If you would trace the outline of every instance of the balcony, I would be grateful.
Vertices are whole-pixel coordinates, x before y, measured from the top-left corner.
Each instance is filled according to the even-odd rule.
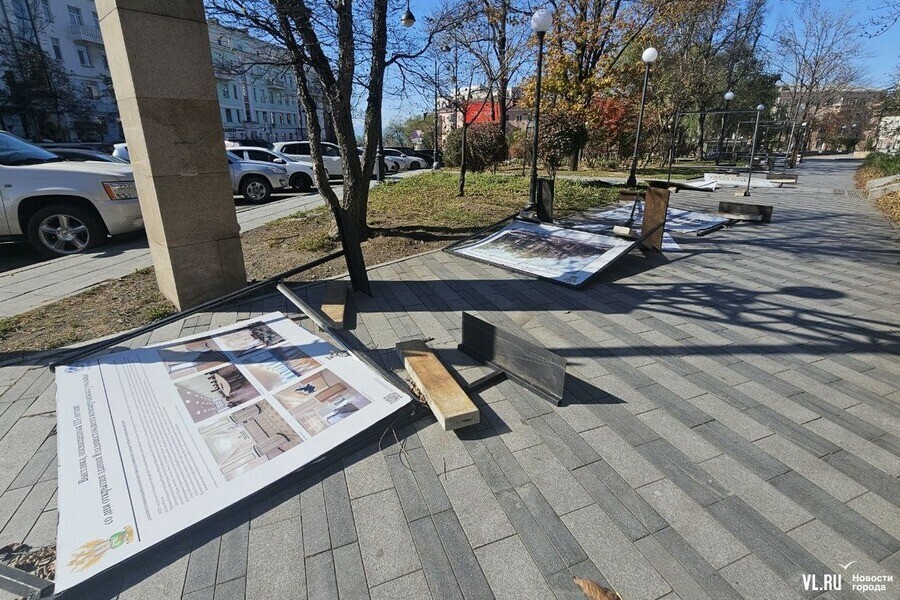
[[[83,25],[70,24],[70,32],[74,41],[96,44],[102,46],[103,42],[100,30],[98,27]]]

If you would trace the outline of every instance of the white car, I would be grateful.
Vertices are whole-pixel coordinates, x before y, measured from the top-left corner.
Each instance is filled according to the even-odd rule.
[[[112,156],[126,162],[130,162],[130,157],[127,146],[127,143],[115,143],[113,152]]]
[[[399,150],[389,148],[385,148],[383,154],[387,158],[391,158],[401,163],[401,170],[416,170],[424,168],[427,166],[425,160],[419,157],[411,156],[405,154]]]
[[[393,174],[398,172],[401,170],[401,166],[400,162],[391,157],[383,156],[384,165],[385,163],[386,174]],[[364,152],[364,149],[360,147],[357,148],[359,156],[362,156]],[[377,171],[373,173],[373,178],[377,176]]]
[[[258,203],[267,201],[271,196],[273,190],[280,190],[288,186],[287,169],[282,166],[259,161],[243,160],[236,155],[226,150],[226,157],[228,161],[232,181],[233,193],[242,195],[248,202]]]
[[[274,143],[274,150],[294,160],[312,163],[310,144],[308,141],[285,141]],[[342,160],[339,147],[334,144],[326,142],[321,142],[323,163],[328,173],[329,178],[341,178],[343,173]]]
[[[228,148],[228,151],[236,155],[241,159],[276,164],[285,168],[287,172],[289,187],[297,191],[309,191],[314,189],[314,171],[311,163],[293,159],[281,153],[263,148],[250,146],[235,146]]]
[[[105,243],[109,236],[143,229],[143,222],[131,167],[125,164],[92,162],[66,162],[56,155],[7,133],[0,132],[0,239],[29,241],[36,250],[48,258],[78,253]]]

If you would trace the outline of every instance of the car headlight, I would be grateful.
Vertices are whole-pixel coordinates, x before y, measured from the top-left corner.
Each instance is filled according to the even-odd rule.
[[[269,172],[275,174],[286,174],[287,170],[283,167],[269,166],[271,167],[266,167]]]
[[[138,196],[136,186],[134,181],[113,181],[111,182],[103,182],[104,189],[111,200],[121,200],[136,199]]]

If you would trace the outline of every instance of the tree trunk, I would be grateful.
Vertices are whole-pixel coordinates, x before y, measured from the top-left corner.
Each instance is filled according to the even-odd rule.
[[[570,155],[569,160],[569,167],[571,171],[577,171],[579,166],[579,161],[580,151],[575,151]]]
[[[509,83],[507,38],[507,26],[509,6],[508,0],[501,0],[500,5],[500,13],[498,17],[500,22],[497,40],[497,53],[499,65],[498,91],[497,95],[499,112],[499,122],[501,131],[505,137],[507,133],[507,90]]]
[[[704,157],[705,124],[706,117],[705,110],[705,106],[701,105],[700,110],[701,110],[698,121],[699,123],[699,142],[697,152],[697,158],[702,161]]]

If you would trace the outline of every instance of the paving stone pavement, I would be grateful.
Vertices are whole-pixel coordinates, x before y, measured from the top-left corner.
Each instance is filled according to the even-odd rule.
[[[393,347],[398,340],[425,337],[469,381],[486,372],[457,351],[463,309],[510,328],[568,358],[567,400],[558,408],[507,381],[477,395],[482,423],[456,432],[444,432],[428,417],[396,433],[402,442],[364,448],[322,472],[298,476],[255,504],[241,505],[211,525],[164,543],[128,569],[116,569],[65,598],[108,599],[416,598],[497,599],[583,598],[571,578],[573,574],[616,588],[625,599],[900,598],[900,583],[869,597],[850,590],[850,576],[900,573],[900,286],[897,232],[866,201],[847,193],[857,161],[806,160],[796,189],[754,191],[751,200],[775,204],[774,221],[768,226],[741,225],[703,237],[680,238],[683,254],[633,256],[579,292],[439,252],[372,269],[373,298],[354,296],[355,334],[385,368],[402,371]],[[26,355],[22,365],[0,368],[0,542],[53,543],[56,516],[53,375]],[[132,341],[137,346],[196,333],[275,309],[295,316],[280,296],[265,296],[192,317]],[[734,190],[674,195],[672,206],[711,211]],[[844,574],[842,591],[805,591],[803,574]],[[296,289],[317,306],[321,285]]]

